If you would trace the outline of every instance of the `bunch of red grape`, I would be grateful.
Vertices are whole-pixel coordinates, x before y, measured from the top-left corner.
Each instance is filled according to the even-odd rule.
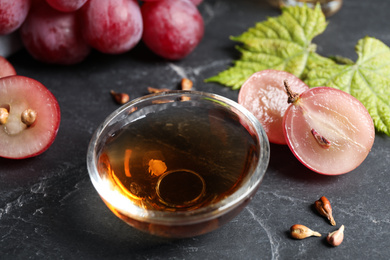
[[[0,34],[5,35],[19,30],[22,41],[28,52],[36,59],[44,62],[58,64],[75,64],[85,59],[93,48],[101,52],[109,54],[119,54],[129,51],[142,40],[153,52],[164,58],[172,60],[182,59],[192,52],[202,39],[204,32],[203,19],[196,6],[203,0],[144,0],[140,3],[136,0],[0,0]]]

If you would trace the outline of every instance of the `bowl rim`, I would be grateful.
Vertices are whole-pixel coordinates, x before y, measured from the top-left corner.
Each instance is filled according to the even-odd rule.
[[[94,132],[88,146],[86,159],[88,172],[92,183],[99,195],[110,204],[119,208],[120,213],[139,221],[157,224],[181,225],[194,224],[216,218],[234,209],[244,201],[251,198],[254,194],[259,186],[263,178],[268,167],[270,154],[270,145],[266,134],[262,126],[255,116],[240,104],[228,98],[217,94],[200,91],[190,90],[174,90],[146,95],[132,100],[113,111],[97,128]],[[197,96],[201,98],[205,98],[230,108],[234,108],[233,112],[242,114],[251,125],[251,129],[256,133],[260,147],[260,152],[258,162],[251,175],[234,193],[214,204],[189,211],[178,211],[172,212],[168,211],[146,210],[133,204],[124,209],[120,206],[107,195],[110,193],[107,188],[102,186],[97,167],[97,157],[96,150],[100,136],[104,131],[117,116],[141,103],[164,97],[172,97],[174,96],[180,97],[185,96]],[[125,213],[130,211],[130,214]]]

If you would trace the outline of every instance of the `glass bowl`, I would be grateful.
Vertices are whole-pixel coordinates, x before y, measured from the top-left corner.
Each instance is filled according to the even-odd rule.
[[[259,187],[269,163],[269,144],[266,134],[258,120],[242,106],[227,98],[213,94],[194,91],[172,91],[148,95],[129,102],[112,113],[97,129],[93,135],[88,148],[87,163],[90,178],[99,195],[112,212],[131,226],[154,235],[174,238],[197,236],[211,231],[221,226],[236,216],[251,199]]]

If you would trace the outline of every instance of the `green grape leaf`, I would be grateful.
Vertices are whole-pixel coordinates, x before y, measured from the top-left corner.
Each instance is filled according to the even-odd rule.
[[[358,41],[356,48],[358,58],[355,64],[350,63],[342,65],[338,64],[322,67],[321,69],[315,68],[308,73],[305,81],[310,87],[323,86],[334,87],[349,93],[362,102],[373,119],[377,131],[390,135],[390,48],[379,40],[371,37],[366,37]]]
[[[239,36],[230,38],[240,44],[237,48],[241,53],[241,58],[234,62],[233,66],[213,77],[206,79],[206,82],[214,82],[237,89],[239,89],[246,79],[254,73],[261,70],[268,69],[284,70],[291,73],[300,78],[304,78],[308,71],[316,67],[336,63],[331,59],[325,58],[315,53],[317,47],[312,42],[313,38],[321,33],[326,29],[327,23],[326,19],[318,4],[314,9],[305,6],[295,6],[282,8],[282,14],[277,17],[270,17],[266,21],[260,22]]]

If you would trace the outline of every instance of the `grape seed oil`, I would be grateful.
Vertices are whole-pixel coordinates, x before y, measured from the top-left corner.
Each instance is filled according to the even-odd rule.
[[[156,113],[149,113],[136,119],[110,135],[105,142],[99,156],[99,170],[102,176],[135,204],[143,208],[161,211],[187,211],[197,209],[218,202],[236,190],[247,175],[256,165],[259,159],[260,147],[250,130],[244,127],[237,116],[232,112],[217,105],[209,107],[181,107],[169,106],[165,109]]]

